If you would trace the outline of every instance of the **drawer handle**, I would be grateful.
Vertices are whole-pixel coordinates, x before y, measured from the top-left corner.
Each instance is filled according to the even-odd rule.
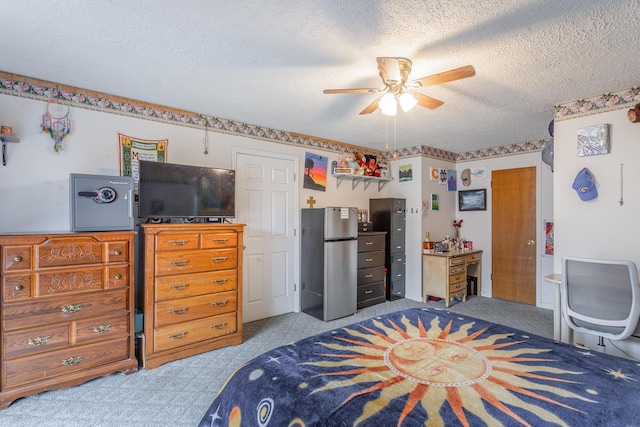
[[[400,249],[404,246],[401,245],[399,245],[395,247],[397,248],[395,249]]]
[[[366,257],[365,262],[372,262],[373,260],[373,258],[367,258]]]
[[[83,359],[82,356],[78,356],[76,357],[71,357],[67,359],[62,360],[62,364],[65,366],[73,366],[79,364],[82,360]]]
[[[229,258],[227,257],[215,257],[210,259],[216,263],[220,263],[224,262]]]
[[[168,262],[176,266],[182,266],[190,261],[188,260],[172,260]]]
[[[48,343],[51,338],[51,336],[46,336],[42,337],[38,337],[32,338],[28,340],[28,344],[32,346],[39,346]]]
[[[226,278],[222,279],[214,279],[210,281],[212,283],[217,285],[226,283],[229,280]]]
[[[19,256],[15,256],[14,258],[14,262],[21,262],[23,260],[21,256],[17,255]]]
[[[21,291],[23,288],[23,286],[21,285],[16,285],[14,288],[15,291]]]
[[[369,274],[365,275],[365,278],[369,278],[373,277],[373,274]]]
[[[402,277],[402,274],[397,274],[396,277]]]
[[[171,285],[169,286],[171,289],[178,290],[182,290],[189,286],[189,284],[187,283],[182,283],[184,284]]]
[[[170,240],[169,243],[177,246],[181,246],[189,242],[187,241],[189,240]]]
[[[75,313],[81,310],[82,306],[81,304],[69,304],[71,305],[63,306],[61,307],[61,311],[65,313],[69,313],[70,314]]]
[[[218,244],[223,244],[225,243],[230,239],[226,238],[216,238],[211,240],[213,241],[211,242]]]
[[[212,325],[211,328],[217,329],[221,329],[226,327],[229,324],[227,322],[220,324],[216,325]]]
[[[228,301],[229,300],[224,300],[226,301],[220,301],[212,302],[211,305],[218,307],[224,306],[227,305]]]
[[[373,245],[373,242],[365,242],[365,245]]]
[[[183,308],[174,309],[170,309],[169,312],[175,314],[181,314],[186,312],[187,310],[188,312],[189,307],[181,307]]]
[[[117,250],[115,250],[114,253],[115,256],[119,256],[123,253],[121,251]]]
[[[114,275],[114,279],[117,280],[119,280],[123,277],[119,274],[115,274],[117,275]]]
[[[170,335],[169,334],[168,338],[173,339],[180,339],[184,337],[188,334],[188,331],[184,331],[176,334]]]
[[[103,324],[93,328],[93,332],[96,333],[105,333],[109,332],[112,326],[111,324]]]
[[[370,294],[374,291],[370,290],[368,290],[364,292],[366,293],[364,294]]]

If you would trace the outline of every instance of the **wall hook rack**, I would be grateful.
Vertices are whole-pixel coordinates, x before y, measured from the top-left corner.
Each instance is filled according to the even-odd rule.
[[[4,134],[0,134],[0,139],[2,142],[2,162],[3,166],[6,166],[6,143],[9,142],[17,143],[20,141],[19,140],[16,136],[12,135]]]

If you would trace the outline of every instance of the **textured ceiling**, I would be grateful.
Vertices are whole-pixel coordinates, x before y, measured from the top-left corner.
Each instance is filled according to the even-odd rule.
[[[422,0],[371,1],[367,0],[241,0],[157,1],[0,0],[0,13],[3,17],[0,40],[0,71],[8,72],[223,118],[378,149],[395,143],[399,147],[425,145],[457,153],[549,138],[547,127],[556,104],[640,85],[638,63],[640,56],[640,0]],[[378,111],[363,117],[357,113],[377,98],[376,94],[322,94],[325,88],[382,87],[375,59],[379,56],[403,56],[414,61],[410,80],[470,64],[477,70],[475,77],[421,89],[422,93],[444,101],[444,105],[433,111],[418,107],[389,119]]]

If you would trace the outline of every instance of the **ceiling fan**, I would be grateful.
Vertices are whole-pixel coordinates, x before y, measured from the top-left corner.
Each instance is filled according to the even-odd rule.
[[[434,109],[442,106],[444,102],[418,92],[417,89],[449,82],[474,76],[476,71],[473,66],[469,65],[409,81],[407,81],[413,64],[410,59],[399,57],[377,57],[379,74],[385,87],[379,88],[327,89],[322,92],[328,94],[353,93],[385,93],[378,98],[359,113],[360,115],[369,114],[380,108],[384,114],[395,116],[398,102],[405,113],[416,105],[430,109]]]

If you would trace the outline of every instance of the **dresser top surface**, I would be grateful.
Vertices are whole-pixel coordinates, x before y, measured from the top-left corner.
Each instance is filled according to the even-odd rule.
[[[428,253],[423,253],[423,256],[431,256],[445,258],[451,258],[470,255],[475,254],[482,253],[482,250],[469,250],[465,251],[461,250],[455,250],[450,252],[438,253],[434,252]]]

